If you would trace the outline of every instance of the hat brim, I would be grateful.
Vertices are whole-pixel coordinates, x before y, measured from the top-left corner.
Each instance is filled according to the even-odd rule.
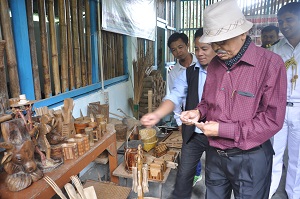
[[[207,35],[203,34],[200,39],[200,42],[203,43],[209,43],[222,41],[233,38],[247,32],[248,31],[252,28],[253,24],[252,22],[245,20],[245,23],[225,33],[224,32],[220,32],[220,34],[212,36]]]

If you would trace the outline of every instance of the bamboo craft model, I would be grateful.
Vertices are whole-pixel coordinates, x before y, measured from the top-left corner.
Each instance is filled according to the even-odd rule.
[[[72,138],[75,136],[74,119],[72,115],[74,105],[73,103],[73,99],[69,98],[66,98],[64,101],[64,105],[61,109],[62,111],[63,123],[62,132],[62,136],[64,136],[68,138]]]
[[[135,156],[135,161],[136,167],[133,167],[132,170],[132,177],[133,181],[132,188],[133,191],[138,194],[138,199],[143,199],[144,197],[144,193],[145,193],[149,192],[148,185],[148,168],[147,164],[143,165],[144,158],[142,146],[140,145],[139,144],[137,153]]]

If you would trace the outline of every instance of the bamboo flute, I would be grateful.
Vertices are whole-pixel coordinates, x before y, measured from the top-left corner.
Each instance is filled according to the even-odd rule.
[[[18,97],[19,97],[20,93],[19,79],[17,67],[17,63],[15,51],[15,47],[12,30],[10,17],[9,12],[8,1],[6,0],[0,0],[0,12],[1,24],[3,39],[6,41],[5,46],[6,57],[7,65],[7,69],[9,77],[9,82],[16,82],[10,84],[10,91],[13,98]]]
[[[83,2],[82,0],[78,0],[77,4],[78,10],[78,22],[79,34],[80,52],[80,56],[81,70],[82,82],[82,86],[86,86],[87,85],[86,68],[86,63],[85,46],[84,34],[83,17]]]
[[[75,88],[74,70],[73,54],[73,50],[72,35],[71,23],[70,12],[70,0],[66,0],[66,10],[67,28],[67,37],[68,55],[68,68],[69,74],[70,90],[71,90]]]
[[[33,13],[33,0],[27,0],[26,3],[26,8],[27,18],[28,28],[30,47],[30,52],[31,56],[32,68],[34,80],[34,86],[35,92],[34,90],[36,100],[40,100],[41,98],[41,91],[39,74],[39,70],[37,58],[36,46],[36,42],[34,32]]]
[[[91,51],[91,33],[90,16],[90,7],[89,0],[85,0],[85,13],[86,37],[86,55],[87,69],[87,73],[88,85],[91,85],[92,83],[92,68]],[[123,49],[122,47],[121,49]]]
[[[66,13],[66,9],[65,0],[59,0],[58,2],[59,18],[60,41],[60,45],[61,65],[61,75],[62,91],[65,92],[69,90],[69,86],[68,69],[68,51],[67,47],[68,43],[67,38],[67,30]]]
[[[48,16],[50,35],[50,41],[51,49],[52,57],[51,55],[52,65],[53,79],[54,83],[54,87],[55,95],[61,93],[60,82],[60,77],[58,60],[57,41],[56,32],[55,21],[54,4],[54,0],[48,0]]]
[[[39,18],[40,36],[41,42],[42,62],[43,70],[44,84],[44,88],[45,98],[49,98],[52,94],[51,87],[50,70],[49,66],[48,47],[47,36],[46,21],[45,0],[38,0],[38,10]]]
[[[81,86],[81,76],[80,57],[80,46],[79,41],[78,26],[77,1],[78,0],[70,0],[71,4],[71,17],[72,21],[73,45],[73,53],[75,72],[75,88],[80,88]]]

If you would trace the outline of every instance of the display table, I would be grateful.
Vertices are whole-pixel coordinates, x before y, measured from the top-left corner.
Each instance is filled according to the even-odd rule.
[[[90,150],[81,156],[74,160],[67,160],[59,167],[50,172],[43,174],[48,176],[53,179],[60,188],[63,188],[64,185],[70,181],[70,176],[76,175],[81,171],[99,155],[106,149],[108,150],[109,154],[109,163],[111,182],[118,183],[119,179],[111,174],[116,169],[117,165],[116,140],[116,134],[114,130],[109,130],[105,135],[104,135],[102,139],[95,143],[90,149]],[[45,199],[50,198],[55,195],[55,191],[47,184],[45,180],[41,179],[22,191],[17,192],[13,192],[9,191],[5,184],[6,172],[0,174],[0,199],[27,199],[32,198]],[[109,128],[109,123],[108,125],[108,130]]]
[[[127,187],[127,178],[132,179],[132,174],[126,171],[125,169],[125,165],[124,161],[113,171],[113,175],[118,177],[126,179],[125,180],[125,183]],[[171,168],[167,167],[166,171],[164,173],[163,178],[160,182],[160,180],[155,180],[151,179],[147,180],[150,182],[159,183],[159,189],[158,191],[160,195],[160,198],[162,198],[162,187],[163,185],[167,180],[171,170]],[[144,154],[145,158],[147,156],[151,156],[151,151],[149,152]],[[179,153],[178,151],[176,155],[175,156],[175,160],[173,161],[177,161],[177,160]]]

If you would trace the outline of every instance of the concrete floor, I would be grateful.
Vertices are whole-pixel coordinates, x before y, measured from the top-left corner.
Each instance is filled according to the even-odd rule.
[[[99,177],[103,181],[109,180],[108,164],[104,165],[100,164],[96,164],[80,177],[83,182],[88,179],[99,181]],[[172,169],[168,178],[166,182],[162,186],[162,199],[166,199],[170,197],[175,182],[177,169]],[[204,182],[205,180],[203,176],[203,179],[194,187],[191,199],[205,199],[205,186]],[[275,194],[271,199],[288,199],[288,198],[284,189],[285,180],[286,172],[285,168],[284,171],[280,185],[280,186]],[[159,197],[160,193],[159,192],[159,184],[157,183],[149,182],[149,188],[150,192],[145,194],[145,197]],[[131,187],[132,183],[132,180],[127,180],[127,186],[125,179],[120,178],[120,185],[123,186]],[[127,199],[137,198],[137,194],[132,191],[131,192]],[[118,154],[118,161],[120,164],[123,160],[123,156]],[[204,155],[201,160],[204,167]],[[203,170],[202,168],[202,175],[204,176]],[[234,199],[233,195],[230,199]]]

